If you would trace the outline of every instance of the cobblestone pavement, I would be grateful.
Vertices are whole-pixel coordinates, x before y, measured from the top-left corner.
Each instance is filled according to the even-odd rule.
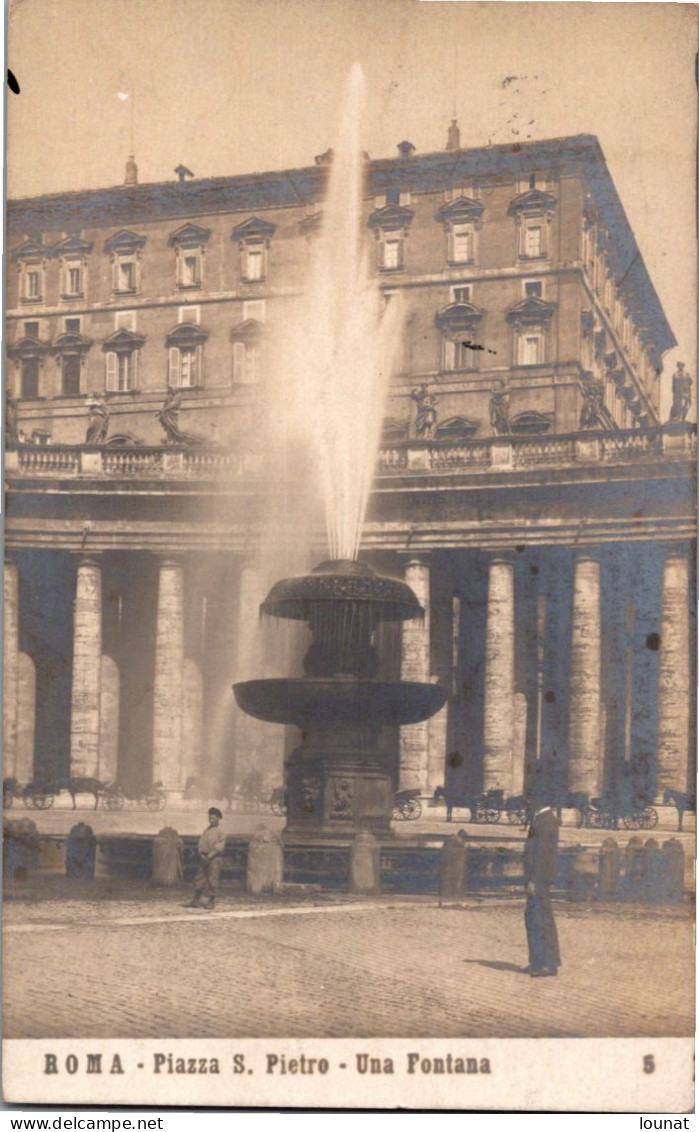
[[[54,877],[29,893],[8,891],[5,909],[4,965],[5,1037],[242,1037],[667,1036],[693,1033],[692,908],[557,904],[556,912],[564,964],[557,979],[533,980],[521,971],[526,962],[522,898],[472,898],[442,909],[430,897],[361,899],[291,891],[276,899],[261,900],[226,892],[214,914],[182,909],[189,891],[162,892],[114,881],[80,889]]]

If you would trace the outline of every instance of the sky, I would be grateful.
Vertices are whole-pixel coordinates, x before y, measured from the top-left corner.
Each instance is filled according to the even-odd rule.
[[[397,155],[396,144],[407,138],[421,153],[444,149],[450,117],[458,117],[463,147],[586,133],[597,135],[648,268],[680,346],[665,358],[664,398],[669,409],[669,376],[679,358],[696,374],[696,296],[695,187],[697,7],[667,3],[482,3],[474,0],[13,0],[10,6],[7,59],[22,88],[19,96],[8,95],[7,187],[10,197],[121,184],[132,139],[141,182],[175,180],[174,167],[182,162],[200,178],[307,165],[333,142],[342,92],[352,62],[361,62],[369,89],[363,147],[375,158]]]

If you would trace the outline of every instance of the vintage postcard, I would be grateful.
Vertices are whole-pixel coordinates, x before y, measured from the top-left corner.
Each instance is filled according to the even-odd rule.
[[[695,180],[697,8],[679,4],[478,3],[360,0],[14,0],[9,7],[5,318],[3,1101],[12,1104],[670,1112],[691,1112],[694,1017],[696,267]]]

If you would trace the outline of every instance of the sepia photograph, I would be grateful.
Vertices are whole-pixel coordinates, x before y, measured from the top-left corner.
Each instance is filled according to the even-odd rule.
[[[532,3],[460,0],[11,0],[7,17],[4,327],[3,908],[3,1099],[6,1104],[684,1113],[693,1111],[696,782],[696,5],[667,3]]]

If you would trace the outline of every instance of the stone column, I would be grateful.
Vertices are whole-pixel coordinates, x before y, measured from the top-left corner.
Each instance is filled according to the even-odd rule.
[[[489,565],[485,653],[483,790],[502,789],[509,791],[511,786],[514,733],[514,571],[512,563],[501,558],[494,558]]]
[[[113,657],[103,654],[102,658],[100,714],[100,749],[99,778],[105,782],[114,782],[118,776],[118,752],[120,696],[120,670]]]
[[[600,789],[599,765],[601,733],[601,621],[600,598],[600,567],[597,561],[587,555],[581,555],[575,561],[574,574],[569,710],[569,790],[596,796]]]
[[[70,755],[70,774],[74,777],[98,777],[100,746],[100,709],[102,641],[102,589],[101,568],[94,559],[84,556],[78,562],[74,616],[73,669],[72,676]]]
[[[199,667],[193,659],[188,658],[184,660],[183,677],[183,712],[182,735],[182,778],[184,785],[189,777],[200,779],[202,774],[203,697],[203,678]]]
[[[33,659],[27,653],[19,652],[18,718],[17,733],[17,753],[15,773],[20,783],[32,782],[34,776],[35,730],[36,706],[36,673]]]
[[[660,801],[666,788],[687,792],[690,731],[690,705],[691,701],[689,644],[690,578],[688,558],[681,555],[672,555],[666,559],[663,570],[658,691],[658,753],[657,796]]]
[[[8,777],[16,776],[19,684],[19,578],[17,566],[12,561],[4,561],[4,626],[3,649],[3,731],[4,775]]]
[[[513,750],[511,772],[511,783],[509,792],[514,796],[522,795],[525,791],[525,762],[528,702],[525,693],[515,693],[513,697]]]
[[[404,580],[413,590],[424,611],[424,620],[403,621],[402,630],[401,679],[407,681],[430,682],[430,567],[424,560],[412,559],[405,566]],[[428,791],[429,741],[429,720],[419,723],[400,727],[400,752],[399,789],[419,789],[423,794]]]
[[[181,563],[166,558],[160,562],[158,592],[155,661],[153,735],[153,782],[160,782],[166,791],[176,792],[184,789],[181,773],[184,639],[184,572]]]

